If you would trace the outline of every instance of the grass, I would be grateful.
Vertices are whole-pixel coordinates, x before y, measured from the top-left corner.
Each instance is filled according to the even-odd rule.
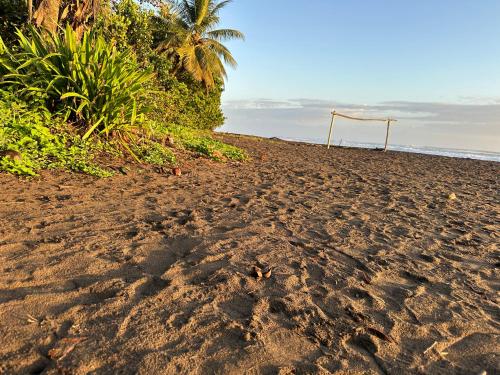
[[[4,96],[0,102],[0,171],[21,175],[36,176],[41,169],[63,169],[81,172],[101,177],[106,177],[112,175],[108,171],[92,162],[93,155],[97,150],[97,146],[92,143],[84,142],[77,136],[72,134],[65,129],[65,123],[57,118],[52,118],[49,112],[43,107],[31,107],[14,99],[5,93],[0,93]],[[12,157],[7,151],[14,153],[18,157]]]

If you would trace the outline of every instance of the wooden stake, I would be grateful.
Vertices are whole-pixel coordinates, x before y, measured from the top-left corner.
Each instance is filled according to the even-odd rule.
[[[331,148],[330,147],[333,131],[334,124],[336,112],[335,113],[335,109],[332,113],[332,117],[329,132],[327,145],[327,149]]]
[[[385,142],[384,151],[385,153],[387,150],[388,141],[390,128],[391,122],[393,120],[389,119],[387,121],[387,129]]]

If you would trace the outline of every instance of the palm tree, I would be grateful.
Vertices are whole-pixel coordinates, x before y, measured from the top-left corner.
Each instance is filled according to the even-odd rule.
[[[167,5],[162,8],[160,19],[160,35],[157,49],[167,52],[175,61],[174,73],[184,70],[190,73],[194,79],[203,83],[207,89],[213,87],[218,80],[224,80],[227,76],[223,62],[235,68],[237,63],[229,50],[221,42],[231,39],[244,39],[244,35],[240,31],[231,29],[215,29],[220,21],[219,12],[233,0],[168,0]]]

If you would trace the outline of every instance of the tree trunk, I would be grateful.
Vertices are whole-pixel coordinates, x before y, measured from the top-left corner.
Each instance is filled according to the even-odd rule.
[[[28,16],[28,22],[31,23],[33,18],[33,0],[27,0]]]
[[[79,40],[82,37],[84,32],[91,23],[95,21],[100,10],[100,0],[84,0],[79,2],[77,7],[75,7],[75,13],[74,13],[71,21],[71,25],[75,31]]]
[[[61,3],[61,0],[42,0],[40,4],[34,14],[34,18],[36,25],[45,29],[49,32],[53,34],[57,31],[58,24],[59,18],[59,11]]]

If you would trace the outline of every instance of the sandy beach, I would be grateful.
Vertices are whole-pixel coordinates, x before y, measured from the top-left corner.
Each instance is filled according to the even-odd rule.
[[[322,146],[221,134],[222,140],[247,149],[253,160],[243,163],[218,163],[201,158],[184,160],[180,177],[132,167],[128,174],[105,179],[59,172],[43,172],[39,179],[23,180],[1,173],[0,218],[0,374],[488,374],[500,373],[500,313],[498,293],[500,286],[500,163],[348,148],[328,150]],[[253,267],[261,268],[263,276],[258,278]]]

